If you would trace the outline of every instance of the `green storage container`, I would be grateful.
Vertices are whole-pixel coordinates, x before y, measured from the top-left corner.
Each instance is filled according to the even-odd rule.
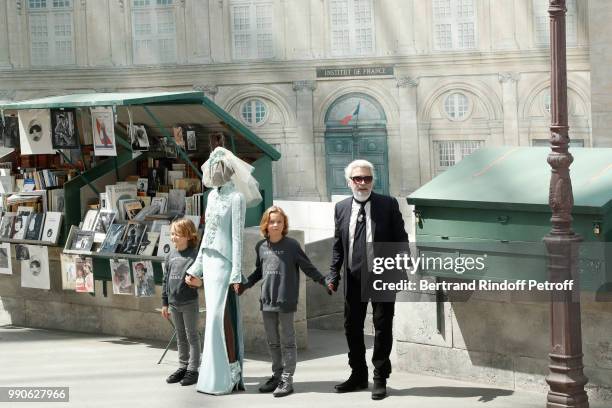
[[[542,240],[551,228],[548,198],[551,169],[547,162],[550,149],[545,147],[499,147],[480,149],[422,187],[408,197],[408,203],[415,205],[416,243],[420,256],[458,257],[486,255],[485,267],[481,270],[466,271],[461,274],[436,267],[422,269],[423,274],[446,278],[506,280],[533,279],[544,281],[548,275],[546,250]],[[580,246],[578,269],[582,289],[597,290],[612,279],[609,245],[612,235],[612,149],[594,148],[571,148],[574,161],[570,168],[574,196],[573,219],[573,230],[584,238]]]

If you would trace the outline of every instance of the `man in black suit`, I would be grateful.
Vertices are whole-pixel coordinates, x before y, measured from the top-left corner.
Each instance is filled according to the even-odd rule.
[[[401,242],[407,245],[408,239],[397,201],[392,197],[382,195],[372,192],[374,181],[374,167],[370,162],[363,160],[355,160],[345,168],[345,177],[354,196],[335,204],[335,232],[331,268],[327,279],[330,290],[337,290],[340,280],[340,268],[344,270],[343,290],[345,297],[344,326],[349,350],[348,357],[352,372],[348,380],[335,386],[337,392],[349,392],[368,388],[368,371],[365,357],[364,324],[369,297],[361,295],[367,292],[371,272],[368,266],[373,254],[368,255],[367,243]],[[389,358],[392,346],[392,327],[395,301],[385,302],[372,301],[373,319],[375,334],[372,362],[374,366],[374,385],[372,391],[372,399],[378,400],[386,397],[386,381],[391,372],[391,364]]]

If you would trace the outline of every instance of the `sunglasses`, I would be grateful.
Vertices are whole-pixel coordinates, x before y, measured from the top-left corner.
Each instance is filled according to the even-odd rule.
[[[349,178],[355,183],[362,184],[370,184],[373,180],[373,176],[354,176],[352,177]]]

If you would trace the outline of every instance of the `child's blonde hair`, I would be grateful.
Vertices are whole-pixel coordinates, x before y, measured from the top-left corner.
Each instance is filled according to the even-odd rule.
[[[273,205],[266,210],[263,215],[260,222],[260,232],[263,237],[268,238],[268,232],[267,230],[271,213],[278,213],[283,217],[284,225],[282,232],[282,236],[285,236],[288,232],[289,225],[288,218],[286,214],[282,208]]]
[[[197,232],[196,228],[193,222],[189,219],[185,218],[181,218],[172,222],[170,229],[172,234],[173,232],[182,237],[187,237],[189,246],[194,247],[196,246],[198,241]]]

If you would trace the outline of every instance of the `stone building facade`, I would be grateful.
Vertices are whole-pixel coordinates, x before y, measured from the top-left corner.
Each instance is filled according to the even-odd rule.
[[[327,201],[332,195],[346,192],[340,169],[356,156],[368,157],[376,164],[379,175],[377,190],[403,197],[480,146],[546,144],[550,105],[547,0],[80,0],[0,0],[0,100],[17,100],[65,93],[143,90],[201,90],[249,126],[284,155],[275,165],[275,197],[293,200]],[[591,132],[589,0],[568,0],[568,57],[571,136],[579,146],[598,145]],[[358,111],[345,125],[342,121]]]

